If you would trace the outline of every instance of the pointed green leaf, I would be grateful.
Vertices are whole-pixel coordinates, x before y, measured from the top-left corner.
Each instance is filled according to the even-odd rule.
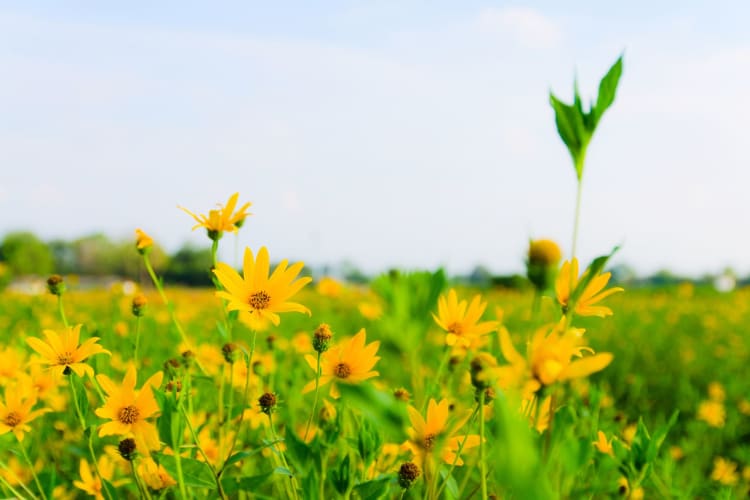
[[[620,56],[600,82],[596,105],[592,109],[595,120],[594,127],[596,125],[605,112],[611,105],[614,101],[616,96],[616,92],[622,72],[622,56]]]

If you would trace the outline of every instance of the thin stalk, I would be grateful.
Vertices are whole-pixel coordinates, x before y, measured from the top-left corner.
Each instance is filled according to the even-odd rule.
[[[214,269],[216,268],[217,264],[217,259],[218,243],[219,245],[218,239],[213,239],[212,242],[211,252],[212,258],[212,264]]]
[[[575,214],[573,234],[572,245],[572,249],[571,258],[576,257],[577,253],[577,241],[579,228],[580,210],[581,203],[582,185],[582,179],[577,180],[577,188],[576,199]]]
[[[246,377],[243,398],[243,404],[246,405],[249,398],[250,378],[253,357],[256,343],[257,331],[253,329],[252,333],[250,351],[249,356],[246,352]],[[240,420],[237,426],[237,430],[233,438],[229,451],[223,464],[218,473],[219,477],[222,474],[226,467],[226,463],[231,457],[241,430],[245,412],[244,409],[240,414]]]
[[[144,499],[151,500],[151,496],[148,492],[147,488],[142,485],[137,473],[136,463],[133,461],[131,464],[131,470],[133,478],[135,482],[141,498]]]
[[[316,370],[315,389],[314,400],[310,416],[307,423],[303,441],[307,442],[308,434],[314,417],[319,395],[319,383],[321,372],[321,352],[318,351],[317,356],[317,365]]]
[[[226,363],[222,364],[221,377],[218,398],[218,411],[219,433],[218,439],[219,441],[219,456],[223,456],[224,444],[224,429],[225,431],[224,422],[224,394],[225,390],[226,368]]]
[[[0,461],[0,467],[12,476],[18,483],[24,491],[28,494],[31,499],[35,499],[35,496],[13,470],[9,468],[6,464]],[[19,498],[23,498],[22,496],[15,493]]]
[[[0,477],[0,483],[2,483],[16,498],[20,499],[25,500],[25,496],[24,498],[18,491],[13,488],[7,480],[1,476]],[[33,493],[31,497],[32,498],[34,498]]]
[[[436,375],[425,394],[420,413],[424,413],[425,409],[432,394],[439,385],[444,371],[450,358],[451,353],[450,349],[446,347],[445,349],[445,353],[438,368]]]
[[[141,319],[139,315],[136,319],[135,345],[134,346],[134,363],[137,370],[139,367],[138,361],[139,359],[139,345],[140,331]]]
[[[180,409],[189,429],[191,435],[195,444],[205,461],[205,462],[211,471],[216,483],[218,492],[222,499],[226,499],[227,497],[222,485],[218,474],[202,447],[201,447],[195,431],[184,407],[180,405]]]
[[[63,304],[62,294],[58,294],[57,296],[58,308],[60,316],[62,320],[64,326],[67,328],[69,327],[69,324],[66,317]]]
[[[328,453],[325,449],[321,454],[321,476],[319,484],[319,499],[324,499],[325,497],[324,492],[325,494],[325,480],[327,475],[327,471]]]
[[[273,412],[269,411],[267,414],[269,418],[269,425],[272,439],[275,443],[274,445],[281,459],[283,465],[287,470],[291,470],[286,459],[284,452],[278,444],[279,439],[275,431],[273,420]],[[296,478],[293,475],[291,478],[291,487],[293,494],[293,498],[298,499]]]
[[[37,487],[42,498],[45,500],[47,499],[47,495],[42,487],[35,470],[33,464],[30,459],[24,446],[21,439],[17,439],[20,448],[23,456],[29,467],[34,481]]]
[[[440,495],[447,484],[456,466],[461,453],[462,453],[464,446],[468,439],[469,436],[468,433],[460,443],[457,451],[453,461],[449,469],[443,482],[436,493],[436,497],[440,498]],[[480,410],[480,406],[478,404],[469,418],[468,422],[472,421]]]
[[[488,497],[487,492],[487,480],[485,449],[485,414],[484,410],[485,398],[485,390],[481,390],[479,400],[479,408],[481,408],[479,412],[480,424],[480,467],[482,500],[487,500]]]
[[[228,410],[225,417],[227,429],[231,424],[233,411],[234,401],[234,391],[233,387],[234,381],[234,370],[233,365],[230,365],[229,396]],[[223,456],[223,447],[222,452],[220,456]]]

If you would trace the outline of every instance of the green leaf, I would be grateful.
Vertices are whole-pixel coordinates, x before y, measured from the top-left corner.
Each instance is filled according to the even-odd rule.
[[[224,477],[221,481],[224,492],[229,495],[233,494],[240,491],[252,492],[264,484],[286,477],[291,477],[291,471],[282,467],[278,467],[272,471],[254,476],[234,477]]]
[[[287,457],[297,466],[297,470],[307,470],[315,461],[314,459],[316,456],[313,452],[312,448],[302,440],[293,432],[289,430],[286,434],[284,441],[287,448]]]
[[[209,467],[206,463],[188,458],[182,457],[180,458],[185,485],[191,487],[215,489],[216,483],[213,475]],[[176,459],[174,455],[167,455],[159,454],[158,461],[174,479],[178,478]]]
[[[358,484],[354,489],[360,496],[364,500],[376,500],[383,497],[388,491],[390,484],[393,480],[393,475],[388,475]]]
[[[454,476],[451,475],[445,484],[445,490],[444,490],[446,498],[453,499],[459,498],[459,493],[458,484]],[[447,471],[441,468],[440,472],[441,480],[446,481]]]
[[[259,453],[263,450],[283,441],[282,438],[274,441],[269,442],[260,447],[253,450],[247,451],[240,451],[233,454],[226,462],[225,467],[233,464],[239,461],[253,456]]]
[[[614,101],[616,96],[616,92],[622,72],[622,56],[620,56],[600,82],[596,104],[591,112],[595,118],[594,126],[596,126],[606,110],[609,108]]]
[[[72,372],[69,377],[69,383],[72,384],[83,420],[87,423],[89,415],[89,403],[88,394],[85,387],[83,379]]]

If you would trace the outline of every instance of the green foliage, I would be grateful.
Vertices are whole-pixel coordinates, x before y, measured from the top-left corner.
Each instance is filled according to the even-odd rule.
[[[36,275],[45,276],[54,272],[54,265],[52,253],[45,243],[30,232],[14,232],[6,235],[0,244],[0,261],[5,262],[12,274],[19,275]]]
[[[164,273],[164,279],[168,282],[178,283],[191,286],[209,286],[212,284],[210,270],[212,259],[210,248],[197,248],[191,245],[185,245],[176,252],[172,257]]]
[[[606,111],[615,100],[617,88],[622,71],[622,56],[620,56],[600,82],[596,102],[591,104],[588,111],[584,110],[577,83],[574,84],[574,104],[567,104],[558,99],[554,94],[550,93],[550,102],[555,112],[555,119],[558,132],[561,138],[567,147],[572,157],[578,181],[582,179],[587,148],[599,122]]]

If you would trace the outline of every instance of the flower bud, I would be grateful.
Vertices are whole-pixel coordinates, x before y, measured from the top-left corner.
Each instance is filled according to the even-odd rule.
[[[237,345],[233,343],[225,343],[222,348],[222,353],[226,362],[232,365],[236,361],[237,355]]]
[[[140,293],[133,298],[132,303],[132,314],[137,317],[141,317],[144,315],[146,306],[148,301],[144,294]]]
[[[401,488],[405,489],[409,489],[422,473],[418,465],[412,462],[404,462],[400,467],[398,474],[398,481]]]
[[[277,404],[277,398],[275,394],[268,392],[262,395],[258,400],[258,403],[260,407],[262,412],[268,415],[274,410]]]
[[[152,238],[147,234],[140,229],[136,229],[136,248],[138,252],[142,255],[147,254],[151,249],[154,243]]]
[[[554,280],[558,265],[562,256],[560,248],[554,241],[548,239],[532,240],[529,245],[527,265],[527,276],[537,290],[542,291],[546,290],[551,287]]]
[[[55,274],[50,276],[47,280],[47,285],[49,293],[59,296],[63,294],[66,290],[66,286],[61,275]]]
[[[313,347],[316,352],[321,353],[326,352],[329,348],[331,339],[333,335],[329,325],[325,324],[321,324],[313,333]]]
[[[119,442],[118,447],[118,451],[121,456],[126,460],[131,462],[134,460],[136,453],[136,441],[132,438],[126,438]]]

